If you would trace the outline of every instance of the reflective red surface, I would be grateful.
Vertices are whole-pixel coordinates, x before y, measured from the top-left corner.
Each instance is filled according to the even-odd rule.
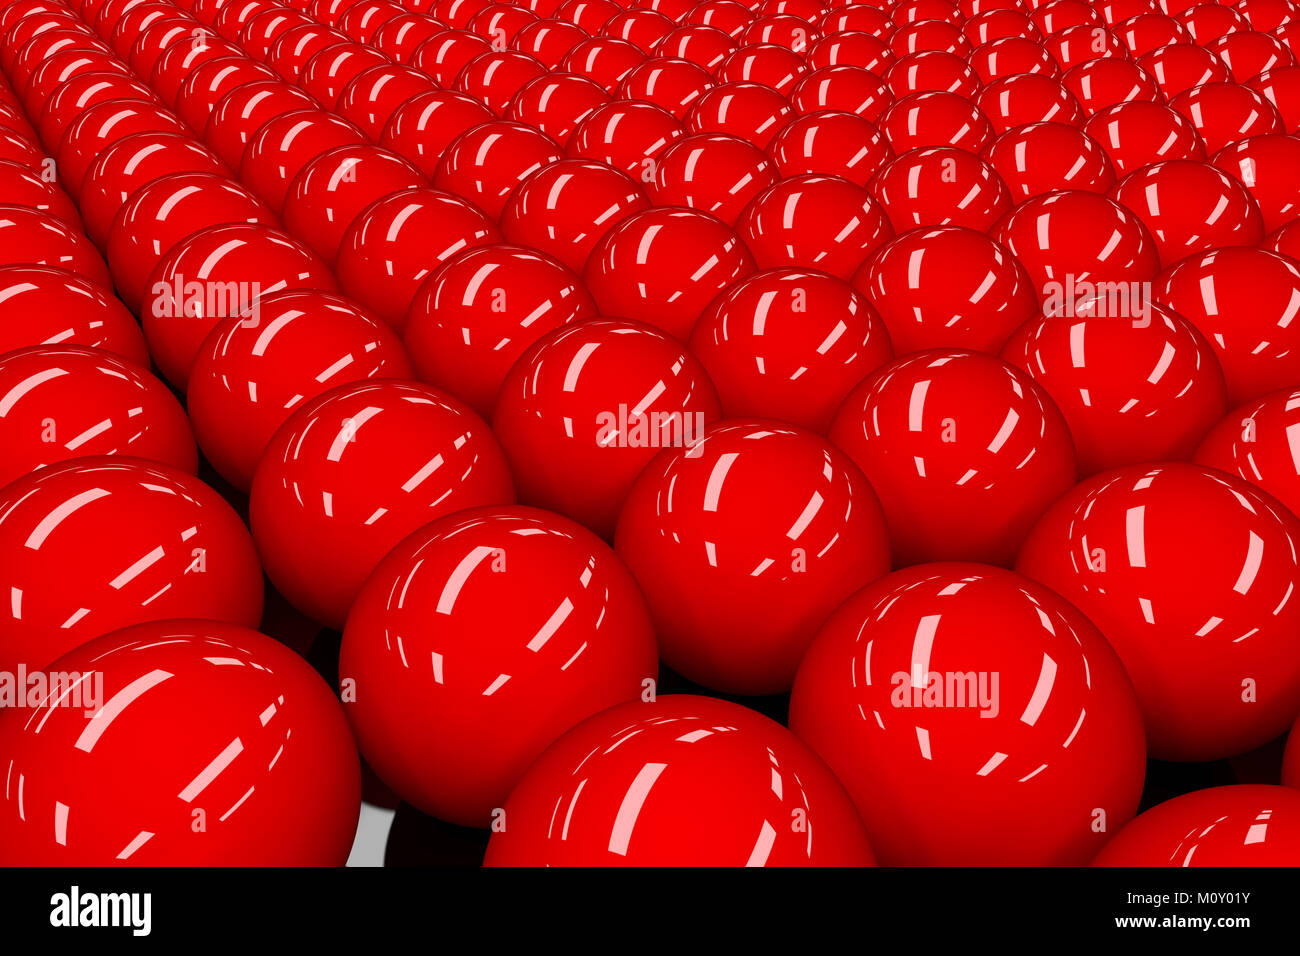
[[[825,622],[800,667],[791,701],[790,728],[828,763],[854,798],[880,863],[891,865],[1077,865],[1087,863],[1110,836],[1133,817],[1141,794],[1146,758],[1140,713],[1130,684],[1114,652],[1087,618],[1046,588],[1010,572],[977,564],[941,563],[901,570],[858,592]]]
[[[590,718],[560,738],[533,765],[503,807],[505,826],[490,839],[485,864],[492,866],[844,866],[875,863],[862,823],[842,787],[805,745],[777,723],[739,705],[705,697],[674,695],[647,702],[627,702]],[[556,807],[569,808],[558,831],[551,821]]]
[[[529,507],[470,509],[429,524],[394,548],[370,577],[353,607],[343,637],[339,671],[346,709],[366,763],[402,798],[439,818],[469,826],[489,826],[532,761],[564,731],[598,711],[652,690],[657,668],[654,636],[643,598],[619,558],[594,535],[566,519]],[[484,614],[491,614],[492,627],[483,627]]]
[[[329,687],[302,658],[276,640],[246,628],[212,621],[169,620],[126,628],[85,644],[59,659],[59,671],[82,676],[78,688],[65,698],[51,695],[33,709],[6,711],[0,718],[0,750],[8,763],[10,784],[0,812],[0,862],[23,866],[342,865],[349,855],[360,808],[360,767],[347,723]],[[91,705],[74,706],[76,695]]]
[[[269,578],[297,609],[332,628],[342,629],[352,603],[368,575],[395,544],[430,521],[463,508],[514,502],[509,467],[487,425],[466,407],[438,390],[413,382],[377,380],[338,386],[301,405],[274,436],[257,468],[250,493],[250,525]]]
[[[890,556],[886,525],[872,488],[844,454],[813,433],[774,421],[734,419],[706,427],[704,434],[682,447],[667,449],[641,473],[625,502],[615,536],[616,548],[636,577],[650,607],[663,661],[677,672],[711,689],[749,695],[781,692],[789,689],[797,665],[821,620],[850,593],[888,571]]]
[[[159,463],[115,455],[79,458],[47,467],[7,485],[0,493],[0,564],[11,598],[0,606],[5,635],[0,653],[6,671],[12,673],[19,664],[40,669],[83,642],[129,624],[192,616],[256,627],[261,615],[263,594],[262,574],[249,532],[233,509],[213,490],[189,474]],[[87,540],[99,542],[93,550],[84,547]]]
[[[1300,651],[1291,637],[1300,619],[1300,601],[1293,586],[1300,569],[1300,521],[1279,503],[1243,480],[1192,464],[1133,465],[1091,477],[1060,499],[1033,530],[1018,560],[1016,569],[1052,588],[1088,615],[1123,659],[1142,706],[1151,754],[1158,759],[1207,760],[1244,752],[1275,738],[1294,720],[1293,703],[1300,690]],[[1167,654],[1176,654],[1177,667],[1166,666]]]
[[[884,366],[854,388],[832,421],[828,437],[862,469],[879,499],[889,527],[896,565],[945,560],[967,560],[1009,566],[1032,525],[1053,501],[1072,486],[1077,475],[1069,427],[1049,397],[1027,375],[995,357],[974,352],[930,351],[917,353]]]
[[[597,319],[570,324],[541,338],[520,357],[503,382],[491,422],[510,462],[522,501],[566,515],[610,540],[621,508],[636,477],[663,448],[679,447],[702,435],[705,425],[721,417],[717,396],[702,366],[679,342],[660,330],[636,323]]]
[[[1097,866],[1146,867],[1176,866],[1181,867],[1217,866],[1222,867],[1294,866],[1300,861],[1300,791],[1287,787],[1260,785],[1240,785],[1216,787],[1182,795],[1151,808],[1120,831],[1092,863]]]

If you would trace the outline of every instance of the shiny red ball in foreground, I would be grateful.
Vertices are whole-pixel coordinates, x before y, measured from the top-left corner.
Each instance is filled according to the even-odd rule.
[[[1146,758],[1141,717],[1133,691],[1115,652],[1082,614],[1046,588],[1010,572],[976,563],[925,564],[894,573],[855,595],[824,624],[800,666],[791,701],[790,728],[825,760],[854,797],[880,862],[887,865],[1083,865],[1136,812],[1143,785]]]
[[[879,499],[890,529],[896,564],[962,559],[1010,566],[1031,527],[1052,502],[1073,485],[1076,473],[1073,446],[1067,424],[1047,394],[1021,371],[995,357],[976,352],[934,351],[913,354],[881,368],[854,388],[832,422],[828,437],[862,469]]]
[[[1300,521],[1268,494],[1228,474],[1190,464],[1137,465],[1102,473],[1078,485],[1047,512],[1029,536],[1017,562],[1017,570],[1057,591],[1087,614],[1124,661],[1142,706],[1151,753],[1156,759],[1204,761],[1240,754],[1270,741],[1291,725],[1300,709],[1300,590]]]
[[[550,746],[529,770],[506,803],[500,829],[490,838],[485,863],[489,866],[849,866],[875,863],[861,820],[840,783],[808,748],[786,729],[746,707],[707,697],[673,694],[650,702],[635,701],[615,706],[581,723]]]
[[[849,595],[889,569],[889,541],[881,509],[867,480],[844,454],[813,433],[772,420],[720,421],[685,447],[665,450],[642,472],[625,503],[616,531],[615,546],[637,579],[650,606],[665,663],[689,679],[722,692],[753,695],[788,691],[801,656],[825,616]]]
[[[1232,785],[1199,790],[1161,803],[1140,815],[1119,832],[1093,861],[1093,865],[1127,867],[1223,867],[1300,866],[1300,792],[1288,787],[1265,785]]]
[[[0,492],[0,579],[6,582],[9,599],[0,603],[0,664],[11,673],[19,663],[38,669],[87,640],[128,625],[177,617],[202,617],[255,627],[260,619],[263,599],[262,572],[248,531],[233,509],[210,488],[192,476],[163,464],[122,456],[95,456],[54,464],[14,482]]]
[[[297,410],[271,440],[255,472],[250,495],[250,525],[269,578],[292,605],[316,621],[341,631],[352,603],[369,573],[399,541],[429,522],[462,508],[514,502],[509,467],[487,424],[457,400],[424,384],[384,379],[343,385],[324,393]]]
[[[346,718],[328,686],[305,661],[278,641],[243,627],[191,618],[140,624],[100,637],[59,658],[56,670],[79,677],[68,694],[52,694],[31,708],[0,711],[0,761],[8,767],[9,786],[0,809],[0,864],[30,866],[342,866],[351,849],[360,807],[360,767]]]
[[[628,570],[606,544],[570,520],[534,508],[514,507],[469,509],[433,522],[400,543],[370,576],[352,608],[342,640],[340,677],[345,705],[367,764],[404,800],[440,819],[466,826],[487,827],[533,760],[563,732],[600,710],[637,697],[653,686],[657,668],[655,640],[646,606]]]

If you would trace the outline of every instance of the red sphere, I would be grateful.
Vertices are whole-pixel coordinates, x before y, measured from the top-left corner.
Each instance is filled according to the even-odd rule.
[[[160,463],[115,455],[79,458],[52,465],[10,483],[0,494],[0,565],[13,599],[0,604],[5,637],[0,649],[0,661],[9,674],[21,663],[31,670],[44,667],[86,641],[125,626],[180,617],[204,618],[255,627],[261,616],[263,596],[262,574],[250,535],[237,514],[216,492],[189,474]]]
[[[136,190],[117,213],[107,235],[106,254],[119,293],[126,304],[138,312],[148,290],[149,277],[165,255],[180,242],[202,229],[232,223],[247,223],[274,228],[279,223],[269,209],[247,189],[223,175],[203,172],[190,172],[161,177]]]
[[[49,696],[28,713],[13,712],[0,719],[0,750],[23,786],[21,802],[6,801],[0,816],[0,863],[25,866],[341,866],[349,856],[360,810],[361,770],[347,721],[330,688],[302,658],[276,640],[246,628],[212,621],[168,620],[125,628],[86,644],[59,659],[59,672],[90,676],[68,698]],[[87,706],[67,705],[78,696]]]
[[[1200,790],[1171,799],[1148,810],[1118,832],[1095,859],[1092,865],[1125,867],[1194,866],[1229,867],[1294,866],[1300,864],[1300,793],[1288,787],[1264,785],[1233,785]]]
[[[388,64],[369,68],[358,74],[341,92],[335,111],[342,117],[358,126],[372,141],[378,142],[393,113],[416,95],[436,91],[435,84],[423,73],[413,68]]]
[[[1021,203],[992,229],[991,236],[1012,252],[1028,274],[1043,301],[1069,282],[1143,283],[1154,279],[1160,268],[1157,245],[1138,216],[1110,198],[1089,191],[1075,190],[1050,193]]]
[[[1128,59],[1116,58],[1098,58],[1081,63],[1066,71],[1061,78],[1062,85],[1076,100],[1086,114],[1091,115],[1118,104],[1130,102],[1160,102],[1162,98],[1161,86],[1143,67]],[[1177,47],[1169,49],[1198,49],[1191,47]]]
[[[525,775],[504,806],[505,826],[492,835],[484,863],[489,866],[857,866],[875,863],[863,826],[843,787],[805,745],[779,724],[739,705],[705,697],[672,694],[647,703],[636,701],[616,706],[586,720],[548,747]],[[570,807],[559,832],[551,825],[554,808]]]
[[[502,241],[495,224],[485,214],[461,198],[428,187],[399,191],[379,200],[360,212],[344,235],[334,270],[345,292],[394,329],[401,330],[416,292],[433,270],[465,249]]]
[[[1142,101],[1133,101],[1116,105],[1097,112],[1083,126],[1084,132],[1108,154],[1118,176],[1123,176],[1151,164],[1175,160],[1203,161],[1206,155],[1204,144],[1197,129],[1186,117],[1165,105]]]
[[[75,206],[54,178],[53,173],[43,175],[23,164],[0,159],[0,190],[3,194],[7,204],[29,208],[49,215],[75,230],[80,231],[81,222]]]
[[[409,534],[439,517],[468,507],[514,503],[509,467],[487,425],[465,406],[435,389],[414,382],[363,381],[333,388],[297,409],[272,439],[255,473],[250,496],[250,525],[269,578],[294,607],[330,628],[342,630],[351,606],[367,577],[390,550]]]
[[[447,148],[460,134],[496,118],[487,107],[468,95],[446,90],[440,90],[414,96],[393,113],[380,139],[380,145],[401,155],[417,167],[427,178],[432,179]]]
[[[171,392],[143,368],[97,349],[74,346],[38,346],[0,355],[0,443],[7,451],[0,465],[0,487],[43,467],[72,458],[104,454],[121,454],[160,462],[193,474],[198,470],[197,453],[188,420]]]
[[[684,341],[688,339],[698,317],[717,294],[757,269],[740,237],[722,221],[696,210],[661,208],[633,214],[604,236],[594,249],[583,272],[583,281],[603,315],[631,319],[653,325]]]
[[[887,110],[880,118],[880,128],[897,154],[922,146],[954,146],[977,154],[985,152],[994,139],[993,127],[977,106],[957,94],[937,91],[912,94],[901,99]]]
[[[232,169],[239,169],[247,144],[263,125],[278,116],[316,108],[317,104],[311,97],[294,87],[279,80],[248,82],[228,92],[216,104],[204,128],[203,141]]]
[[[843,453],[812,433],[773,420],[730,420],[712,425],[685,447],[665,450],[637,478],[620,515],[614,542],[648,600],[664,663],[692,681],[729,693],[756,695],[788,691],[799,662],[821,620],[851,593],[889,570],[889,543],[884,518],[866,479]]]
[[[1214,165],[1244,185],[1255,201],[1263,217],[1265,231],[1272,232],[1300,217],[1300,180],[1293,173],[1300,165],[1300,141],[1297,137],[1273,134],[1247,138],[1225,148],[1213,157]]]
[[[790,728],[828,763],[853,797],[881,862],[890,865],[1081,865],[1089,860],[1112,832],[1133,817],[1141,796],[1146,759],[1141,718],[1131,685],[1114,652],[1086,617],[1047,589],[1008,571],[976,564],[944,562],[898,571],[855,595],[824,623],[801,665],[791,699]]]
[[[1105,193],[1116,181],[1114,168],[1105,150],[1078,127],[1061,123],[1038,123],[1019,127],[1000,136],[988,152],[988,162],[1010,189],[1010,201],[1018,203],[1047,193],[1062,190],[1082,190]]]
[[[619,511],[635,479],[661,448],[683,446],[701,435],[706,424],[720,418],[719,402],[706,372],[679,342],[659,330],[637,323],[599,319],[570,324],[543,337],[521,356],[503,382],[491,422],[517,478],[521,501],[567,515],[608,540],[612,538]]]
[[[1142,705],[1151,755],[1159,759],[1204,761],[1243,753],[1273,739],[1293,723],[1300,686],[1300,649],[1292,638],[1300,622],[1300,600],[1294,585],[1300,574],[1300,521],[1277,501],[1241,479],[1192,464],[1134,465],[1088,479],[1059,500],[1032,531],[1017,562],[1017,570],[1047,585],[1083,611],[1121,656]],[[1178,667],[1167,667],[1168,654],[1176,655]]]
[[[864,187],[893,157],[893,152],[873,123],[855,114],[828,110],[799,117],[783,128],[768,146],[768,151],[783,178],[812,174],[838,177]]]
[[[456,138],[443,154],[433,181],[438,188],[455,194],[477,206],[494,219],[499,218],[511,192],[528,175],[564,157],[556,143],[542,133],[526,125],[506,120],[497,120],[474,127]]]
[[[73,272],[106,289],[113,287],[108,267],[88,239],[74,227],[46,212],[20,205],[0,205],[0,267],[21,264],[57,267]]]
[[[190,136],[182,132],[152,131],[129,135],[107,146],[86,172],[79,195],[79,206],[88,236],[98,245],[103,246],[114,218],[128,198],[137,189],[162,176],[183,172],[205,172],[227,176],[229,172],[216,156]]]
[[[657,158],[668,145],[686,136],[685,127],[667,110],[649,103],[634,101],[618,101],[597,108],[582,121],[571,136],[567,146],[568,156],[602,162],[624,172],[646,186],[653,180]]]
[[[1248,81],[1245,86],[1260,93],[1270,105],[1274,107],[1283,121],[1284,128],[1287,133],[1294,134],[1300,130],[1300,66],[1284,67],[1269,71]]]
[[[893,105],[895,97],[883,80],[860,66],[839,65],[824,67],[806,75],[790,91],[790,102],[797,112],[804,115],[828,110],[851,113],[875,123]]]
[[[281,214],[288,230],[330,264],[334,263],[341,243],[350,225],[365,208],[380,198],[398,191],[428,185],[428,181],[412,165],[395,154],[375,146],[358,144],[335,147],[308,162],[291,182]]]
[[[608,545],[567,519],[528,507],[473,508],[428,524],[392,550],[363,586],[348,618],[338,665],[348,713],[365,761],[404,800],[440,819],[467,826],[487,826],[532,762],[564,731],[605,708],[637,697],[653,686],[657,666],[654,636],[645,605],[631,576]]]
[[[987,161],[965,150],[953,147],[935,146],[910,150],[892,161],[879,172],[871,183],[872,194],[888,215],[895,231],[901,233],[920,226],[954,225],[985,231],[1012,208],[1012,196],[1002,178]]]
[[[1154,286],[1154,298],[1195,325],[1211,344],[1223,368],[1231,407],[1300,381],[1300,327],[1295,320],[1300,309],[1300,264],[1287,257],[1253,248],[1233,248],[1212,251],[1183,260],[1162,274]]]
[[[753,198],[779,179],[775,166],[760,148],[740,138],[723,134],[695,134],[672,143],[653,160],[654,173],[646,188],[651,201],[657,206],[684,207],[709,214],[732,226]]]
[[[495,244],[474,248],[455,255],[428,276],[412,301],[402,333],[419,378],[448,392],[486,418],[490,418],[501,384],[514,361],[531,345],[548,332],[571,322],[596,317],[596,307],[576,275],[562,264],[535,251],[515,246]]]
[[[1025,125],[1048,122],[1079,126],[1085,119],[1084,111],[1075,98],[1058,79],[1039,74],[1018,74],[996,80],[986,85],[975,99],[975,103],[989,121],[997,135]]]
[[[850,393],[831,425],[828,437],[860,467],[875,490],[889,526],[896,565],[957,559],[1009,566],[1034,522],[1076,479],[1074,451],[1068,427],[1048,395],[1023,372],[987,354],[956,351],[928,351],[897,360],[865,379]]]
[[[63,345],[92,347],[116,355],[144,368],[148,368],[150,360],[143,336],[134,318],[110,291],[65,269],[55,267],[28,265],[0,266],[0,354],[16,349],[40,345]]]
[[[581,272],[594,247],[613,228],[632,214],[650,208],[650,204],[636,182],[624,173],[605,164],[585,160],[567,159],[551,163],[531,173],[511,193],[500,216],[501,229],[507,241],[543,252],[577,272]]]
[[[547,136],[560,148],[564,148],[581,122],[596,109],[611,102],[609,94],[591,79],[576,74],[552,73],[532,80],[525,84],[511,101],[505,113],[506,118],[534,128]]]
[[[1051,396],[1070,426],[1082,475],[1140,462],[1188,460],[1201,437],[1226,411],[1227,395],[1223,375],[1210,343],[1185,319],[1149,301],[1143,290],[1133,299],[1125,292],[1113,294],[1086,287],[1067,289],[1047,305],[1046,314],[1020,327],[1002,351],[1002,357],[1023,370]]]
[[[187,132],[182,123],[162,106],[140,100],[116,99],[96,104],[86,110],[68,126],[60,143],[55,150],[60,185],[74,198],[78,197],[87,172],[108,146],[127,136],[143,132]]]
[[[1186,91],[1172,98],[1168,105],[1188,119],[1200,134],[1208,154],[1212,155],[1227,146],[1247,138],[1264,134],[1281,134],[1287,130],[1278,111],[1263,95],[1248,87],[1226,82],[1211,82]]]
[[[334,110],[344,89],[361,73],[372,67],[385,65],[389,62],[384,55],[364,45],[352,42],[340,42],[322,49],[306,61],[297,80],[298,85],[315,99],[327,110]]]
[[[547,70],[539,61],[523,53],[493,49],[475,57],[467,63],[457,76],[452,88],[472,96],[481,101],[498,116],[504,116],[508,105],[525,84],[546,74]]]
[[[239,166],[239,179],[261,197],[277,215],[282,210],[293,180],[309,162],[323,153],[340,146],[365,144],[366,139],[359,129],[334,115],[320,110],[297,110],[274,117],[261,126],[250,138]]]
[[[1235,178],[1207,163],[1177,160],[1149,165],[1128,175],[1111,190],[1112,197],[1142,219],[1156,245],[1162,265],[1169,266],[1189,256],[1215,249],[1236,246],[1258,246],[1265,234],[1263,218],[1250,192]]]
[[[941,347],[997,352],[1016,328],[1037,313],[1037,298],[1029,276],[1007,249],[979,231],[953,226],[916,229],[890,240],[853,277],[853,286],[864,294],[882,316],[897,355]]]
[[[837,409],[856,384],[892,358],[892,349],[882,319],[864,297],[842,280],[818,272],[784,269],[758,273],[740,281],[717,298],[702,315],[690,338],[690,349],[705,366],[718,392],[725,416],[772,418],[824,433]]]
[[[876,200],[864,189],[834,176],[801,176],[784,179],[763,191],[747,206],[735,228],[760,268],[795,267],[813,269],[848,280],[876,249],[894,235],[885,213],[886,205]]]
[[[713,75],[705,68],[687,60],[655,56],[634,67],[622,80],[618,93],[620,100],[649,102],[669,112],[680,121],[685,119],[692,105],[706,92],[717,85]]]
[[[284,421],[306,401],[340,384],[375,378],[411,378],[411,365],[399,340],[389,328],[340,297],[320,291],[299,289],[262,296],[253,301],[246,316],[224,319],[204,341],[195,358],[187,382],[187,408],[200,447],[216,471],[237,488],[247,491],[267,444]]]
[[[774,136],[795,117],[795,111],[780,93],[755,82],[738,81],[725,83],[706,91],[695,101],[686,117],[687,126],[694,133],[719,133],[744,140],[760,149],[766,149]]]
[[[1194,454],[1197,463],[1220,469],[1256,485],[1280,501],[1294,514],[1300,515],[1300,464],[1292,452],[1293,437],[1300,431],[1300,389],[1286,388],[1268,394],[1235,409],[1209,430],[1201,429],[1205,436]]]
[[[175,245],[151,274],[141,317],[151,356],[167,381],[184,390],[197,353],[206,337],[223,319],[236,316],[248,318],[253,302],[263,295],[300,288],[336,291],[334,278],[322,261],[303,246],[284,235],[261,225],[233,224],[204,229]]]

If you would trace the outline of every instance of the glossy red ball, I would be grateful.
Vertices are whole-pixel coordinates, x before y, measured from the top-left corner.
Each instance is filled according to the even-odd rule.
[[[6,672],[13,673],[19,664],[38,670],[90,639],[128,625],[181,617],[203,618],[256,627],[262,613],[263,577],[251,537],[238,515],[216,492],[191,475],[164,464],[119,455],[83,457],[52,465],[12,482],[0,492],[0,563],[11,597],[0,605],[5,637],[0,654]]]
[[[343,637],[338,673],[350,699],[344,704],[366,761],[401,798],[440,819],[466,826],[487,827],[532,762],[553,740],[586,717],[652,689],[657,669],[654,635],[645,605],[630,574],[607,544],[567,519],[528,507],[472,508],[425,526],[391,551],[367,581],[351,610]],[[491,614],[493,627],[483,629],[484,614]]]
[[[303,659],[278,641],[241,626],[201,620],[168,620],[125,628],[84,645],[59,659],[61,672],[91,675],[99,693],[87,692],[85,683],[75,694],[90,705],[82,707],[51,695],[29,711],[6,714],[0,721],[0,751],[21,788],[22,800],[6,801],[0,814],[1,860],[8,865],[43,866],[340,866],[348,859],[360,811],[361,771],[347,720],[329,687]]]
[[[1143,709],[1149,750],[1156,759],[1204,761],[1242,753],[1275,738],[1294,722],[1300,685],[1300,652],[1291,636],[1300,621],[1300,600],[1295,589],[1300,576],[1300,521],[1272,497],[1242,480],[1192,464],[1134,465],[1097,475],[1059,499],[1031,533],[1017,562],[1017,570],[1050,587],[1089,616],[1123,660]],[[1168,653],[1177,655],[1178,668],[1167,667]]]
[[[707,697],[671,695],[648,702],[628,702],[586,719],[545,750],[511,794],[503,809],[505,824],[489,841],[486,866],[856,866],[875,863],[863,826],[842,786],[804,744],[777,723],[739,705]],[[568,806],[560,831],[551,824],[554,808]]]
[[[187,382],[187,407],[197,441],[207,460],[229,483],[246,492],[269,440],[290,415],[306,401],[340,384],[376,378],[412,378],[411,364],[395,332],[347,300],[323,291],[301,289],[264,295],[254,300],[246,316],[223,319],[205,340],[196,355]]]
[[[1037,297],[1029,276],[1007,249],[980,232],[955,225],[912,230],[886,243],[853,277],[853,284],[881,314],[897,355],[935,348],[955,348],[996,352],[1018,326],[1037,314]]]
[[[485,214],[461,198],[431,188],[417,188],[389,194],[361,211],[343,236],[334,271],[345,292],[399,332],[419,288],[435,268],[466,249],[502,241],[496,226]]]
[[[250,492],[249,521],[269,579],[296,609],[328,627],[342,630],[352,604],[369,574],[399,541],[435,519],[468,507],[514,503],[509,466],[485,422],[462,404],[431,387],[409,381],[363,381],[332,388],[298,408],[272,438],[256,470]]]
[[[703,212],[687,209],[659,208],[633,214],[607,233],[594,248],[581,277],[602,315],[640,321],[659,328],[684,341],[688,339],[697,319],[713,298],[735,282],[757,270],[754,260],[737,233],[723,222]]]
[[[1133,817],[1141,796],[1146,759],[1140,711],[1122,665],[1101,634],[1081,613],[1043,586],[1007,571],[978,564],[947,563],[918,566],[894,573],[856,594],[824,623],[801,665],[791,699],[790,728],[825,760],[853,796],[880,861],[888,865],[1079,865],[1088,861],[1112,833]]]
[[[598,319],[571,324],[546,335],[524,353],[504,380],[491,422],[516,475],[521,501],[566,515],[610,540],[622,505],[637,475],[662,448],[679,447],[702,434],[705,425],[720,418],[720,407],[707,373],[680,343],[659,330],[636,323]]]
[[[814,433],[766,419],[734,419],[716,423],[685,447],[667,449],[640,474],[623,507],[615,535],[616,548],[636,578],[649,604],[664,663],[689,679],[722,692],[753,695],[788,691],[800,660],[824,617],[851,593],[888,571],[890,547],[884,519],[868,481],[844,454]]]

